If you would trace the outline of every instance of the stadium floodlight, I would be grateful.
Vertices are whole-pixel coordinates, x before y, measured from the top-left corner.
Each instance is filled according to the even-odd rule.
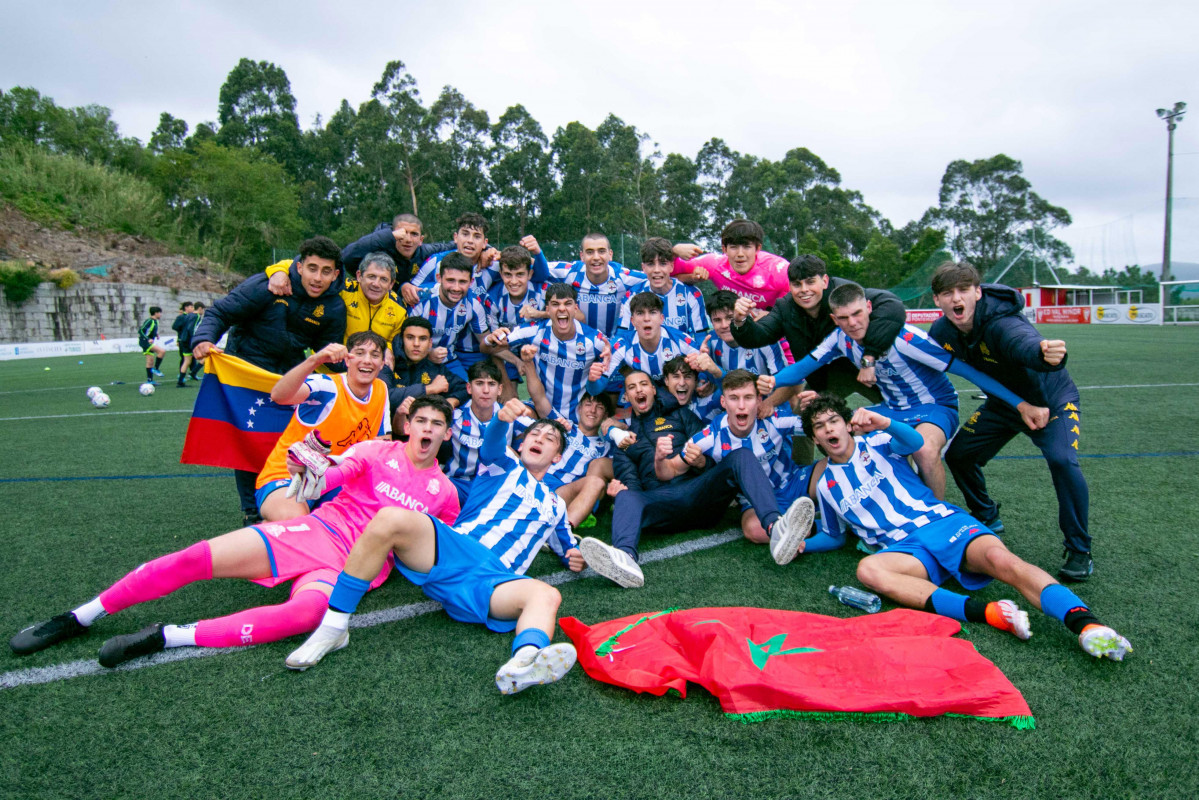
[[[1172,109],[1159,108],[1155,111],[1159,118],[1166,121],[1168,130],[1168,150],[1164,236],[1161,281],[1170,281],[1171,231],[1172,209],[1172,174],[1173,140],[1174,130],[1185,114],[1186,103],[1180,101],[1175,103]]]

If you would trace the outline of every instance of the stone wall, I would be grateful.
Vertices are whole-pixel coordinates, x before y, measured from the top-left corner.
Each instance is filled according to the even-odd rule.
[[[148,307],[156,305],[163,309],[161,324],[164,334],[171,334],[170,326],[184,300],[201,301],[208,306],[224,295],[198,291],[178,292],[167,287],[131,284],[81,282],[64,291],[51,283],[41,283],[34,295],[19,306],[9,303],[0,286],[0,343],[49,342],[137,336],[138,326],[148,317]]]

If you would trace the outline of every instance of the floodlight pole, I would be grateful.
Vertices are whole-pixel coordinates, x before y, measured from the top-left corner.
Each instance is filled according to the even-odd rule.
[[[1168,130],[1168,153],[1163,251],[1161,281],[1165,282],[1171,280],[1171,232],[1172,210],[1172,174],[1173,140],[1174,130],[1185,114],[1186,103],[1181,101],[1175,103],[1172,109],[1157,109],[1156,113],[1158,117],[1166,121]]]

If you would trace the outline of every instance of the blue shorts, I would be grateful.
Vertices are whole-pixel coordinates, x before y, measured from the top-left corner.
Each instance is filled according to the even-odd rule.
[[[926,423],[935,425],[943,431],[947,442],[954,436],[959,424],[959,413],[957,408],[935,404],[926,404],[913,407],[903,411],[892,409],[885,405],[870,406],[868,409],[894,420],[899,421],[914,427],[919,424]]]
[[[994,579],[988,575],[964,571],[962,567],[968,545],[980,536],[997,534],[963,511],[928,524],[899,542],[888,546],[880,552],[891,553],[905,553],[918,559],[927,571],[930,581],[939,586],[943,584],[952,576],[966,590],[975,590],[985,587]]]
[[[502,620],[491,617],[489,612],[491,596],[498,585],[515,580],[528,580],[526,576],[514,574],[503,564],[495,553],[471,537],[457,532],[434,517],[429,517],[435,529],[436,543],[435,563],[431,571],[424,573],[412,570],[393,557],[395,568],[413,584],[419,586],[427,597],[440,603],[451,618],[458,621],[482,624],[495,632],[509,632],[515,629],[516,620]]]
[[[505,361],[504,364],[505,371],[509,379],[514,383],[523,383],[523,378],[515,365]]]
[[[807,495],[813,471],[813,465],[808,465],[796,470],[786,485],[780,489],[775,490],[776,502],[780,513],[785,513],[796,500]],[[741,513],[752,510],[752,506],[744,496],[738,495]]]

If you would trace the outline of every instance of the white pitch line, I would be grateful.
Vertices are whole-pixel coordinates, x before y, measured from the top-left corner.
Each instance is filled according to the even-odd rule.
[[[193,409],[183,409],[144,410],[136,411],[115,411],[105,412],[99,409],[93,412],[76,414],[63,414],[55,415],[14,417],[0,418],[0,422],[13,421],[70,418],[99,418],[109,416],[173,413],[186,413],[191,414]]]
[[[1078,389],[1119,389],[1142,388],[1190,387],[1199,386],[1199,383],[1163,383],[1161,384],[1116,385],[1079,386]]]
[[[95,659],[84,659],[51,666],[23,669],[0,674],[0,690],[61,681],[84,676],[136,670],[184,660],[245,652],[251,647],[210,648],[182,647],[168,650],[124,664],[114,669],[102,668]],[[728,531],[649,551],[642,556],[640,563],[645,564],[679,557],[725,544],[743,538],[740,531],[731,529]],[[358,615],[351,618],[351,628],[367,628],[424,615],[441,610],[442,606],[438,602],[424,601]],[[599,576],[589,568],[579,573],[564,570],[538,578],[551,585],[559,585],[581,579]]]

